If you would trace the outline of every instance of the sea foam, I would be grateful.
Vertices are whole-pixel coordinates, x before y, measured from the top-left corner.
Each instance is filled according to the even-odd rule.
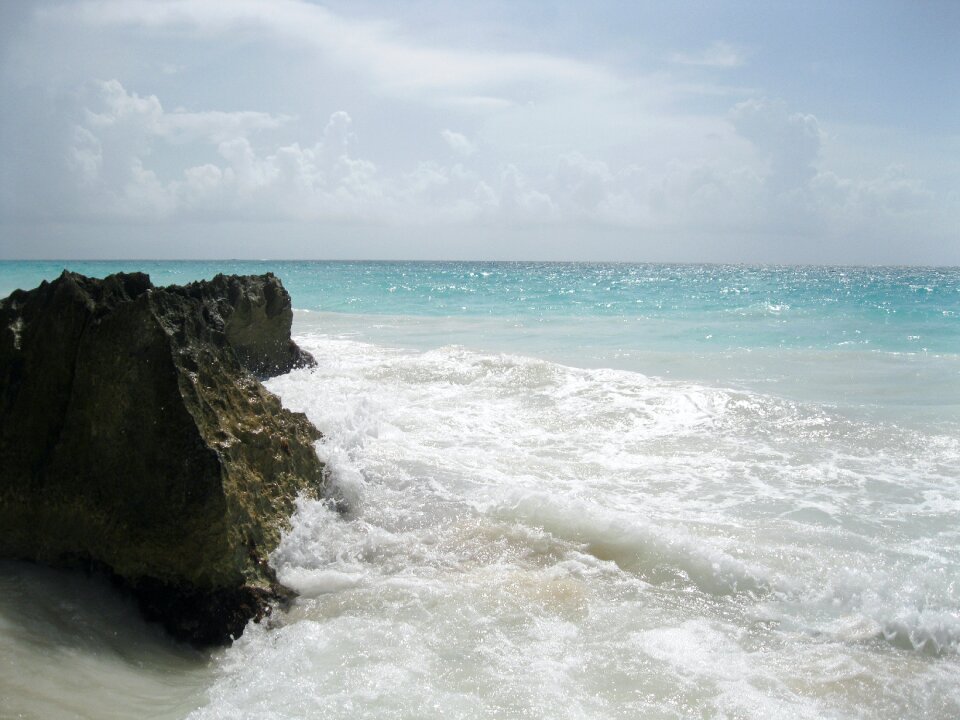
[[[270,381],[287,406],[304,411],[327,434],[318,449],[356,510],[340,515],[323,501],[302,501],[292,529],[272,559],[281,577],[304,594],[281,624],[282,634],[325,633],[325,652],[360,652],[364,637],[377,644],[376,663],[358,668],[362,678],[314,674],[313,702],[350,702],[362,717],[387,706],[365,703],[389,686],[398,718],[414,711],[404,683],[416,683],[424,701],[468,717],[626,717],[661,712],[675,701],[709,715],[818,717],[899,716],[906,707],[925,706],[947,716],[960,707],[958,692],[949,678],[958,668],[956,560],[950,511],[960,491],[951,480],[959,453],[955,438],[866,420],[825,405],[619,370],[579,368],[508,353],[486,354],[451,345],[420,352],[320,334],[297,337],[317,357],[319,366]],[[236,653],[254,661],[270,635],[253,634]],[[263,690],[290,692],[283,682],[270,676]],[[409,662],[429,670],[412,677]]]

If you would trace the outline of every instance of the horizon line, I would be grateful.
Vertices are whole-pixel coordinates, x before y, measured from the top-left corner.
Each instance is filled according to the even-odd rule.
[[[718,261],[665,260],[661,261],[637,260],[588,260],[486,259],[424,259],[384,258],[377,259],[301,258],[246,258],[212,257],[205,258],[0,258],[0,263],[215,263],[343,263],[404,263],[521,264],[644,265],[730,266],[768,268],[867,268],[960,269],[960,264],[861,263]]]

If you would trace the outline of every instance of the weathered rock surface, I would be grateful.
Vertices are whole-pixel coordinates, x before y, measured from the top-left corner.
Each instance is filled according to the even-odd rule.
[[[147,616],[161,621],[175,636],[200,644],[220,643],[240,634],[248,619],[260,619],[275,601],[289,596],[266,563],[301,493],[321,494],[325,476],[312,444],[321,434],[302,414],[290,412],[255,379],[314,362],[290,340],[290,298],[274,275],[217,278],[180,287],[154,288],[146,274],[118,274],[99,281],[65,271],[59,278],[30,291],[17,291],[0,302],[0,556],[31,560],[55,566],[92,566],[106,570],[134,593]]]

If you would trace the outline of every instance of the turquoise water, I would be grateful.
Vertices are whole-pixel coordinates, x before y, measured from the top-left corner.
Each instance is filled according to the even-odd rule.
[[[481,351],[520,353],[579,367],[607,367],[779,394],[784,397],[841,406],[849,411],[909,423],[960,422],[960,268],[862,268],[558,263],[169,261],[68,262],[0,262],[0,296],[57,276],[65,268],[98,277],[117,271],[147,271],[156,285],[188,282],[217,274],[274,272],[284,281],[297,310],[323,314],[312,319],[333,333],[345,333],[377,343],[421,349],[453,344]]]
[[[0,296],[57,276],[65,267],[97,278],[113,272],[138,270],[149,273],[155,284],[183,283],[212,276],[218,272],[243,274],[273,272],[282,279],[298,309],[354,314],[512,319],[527,323],[564,323],[573,320],[614,320],[622,322],[624,331],[641,333],[652,349],[866,348],[895,352],[960,353],[960,268],[847,268],[555,263],[291,262],[209,261],[187,262],[0,262]]]
[[[294,337],[319,363],[267,382],[287,407],[304,412],[325,434],[316,449],[331,471],[332,490],[353,509],[345,518],[304,499],[271,563],[300,599],[266,626],[251,626],[231,648],[203,656],[168,644],[104,588],[14,564],[0,567],[0,713],[29,717],[282,718],[757,718],[960,718],[960,270],[953,268],[817,268],[519,263],[133,262],[69,264],[70,269],[98,276],[119,270],[146,270],[157,285],[185,282],[223,272],[278,274],[294,298]],[[0,263],[0,295],[58,275],[64,263]]]

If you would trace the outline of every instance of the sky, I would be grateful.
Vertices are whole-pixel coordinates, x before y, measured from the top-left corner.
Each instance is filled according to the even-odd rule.
[[[683,262],[960,265],[960,1],[791,2],[495,1],[485,2],[249,0],[48,0],[0,3],[0,259],[231,258],[568,260]]]

